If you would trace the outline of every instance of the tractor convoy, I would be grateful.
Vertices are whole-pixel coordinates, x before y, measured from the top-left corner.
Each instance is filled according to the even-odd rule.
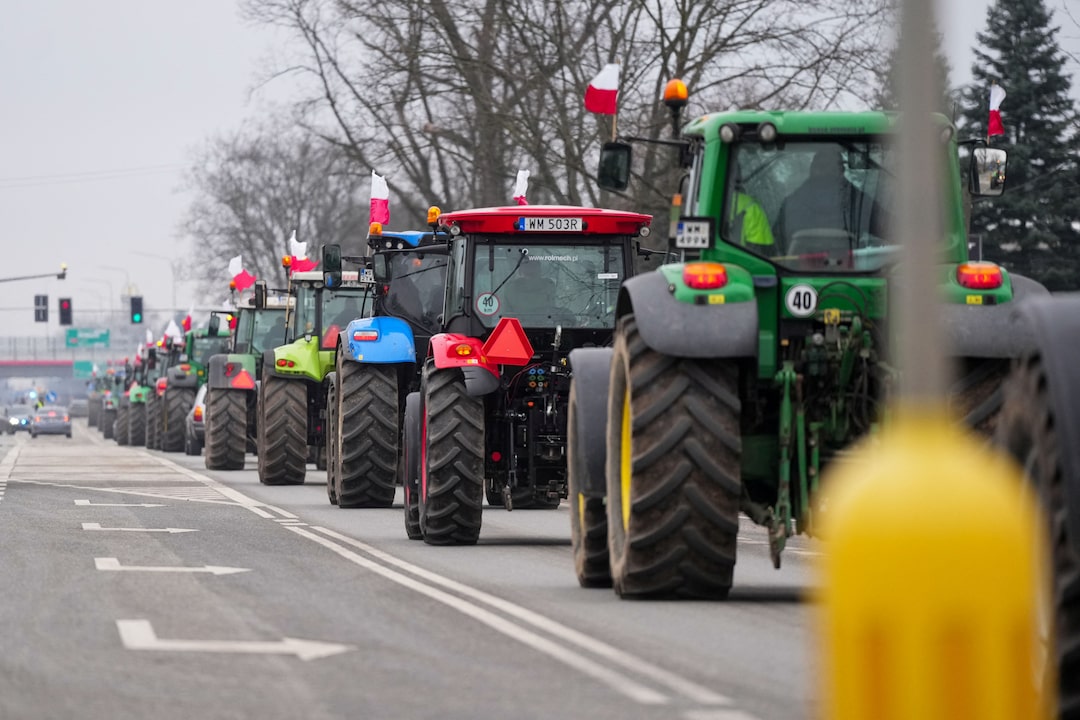
[[[231,334],[213,314],[208,327],[146,345],[121,373],[94,381],[88,423],[121,443],[174,452],[184,449],[185,421],[200,385],[207,382],[204,463],[209,470],[242,470],[247,452],[257,453],[259,482],[269,485],[302,484],[310,462],[327,471],[328,502],[341,508],[390,508],[401,486],[406,535],[433,545],[474,545],[480,536],[483,508],[552,509],[568,498],[573,562],[581,587],[612,587],[622,597],[726,598],[732,588],[740,520],[764,527],[774,568],[793,535],[815,536],[825,505],[819,478],[857,442],[890,422],[885,408],[898,378],[892,321],[900,248],[893,243],[897,115],[888,113],[738,111],[707,114],[682,125],[686,86],[672,80],[663,96],[671,114],[672,139],[631,138],[604,143],[597,178],[602,189],[621,192],[629,186],[634,141],[673,146],[678,180],[665,250],[641,248],[652,229],[651,215],[598,208],[518,205],[442,213],[431,207],[424,230],[392,233],[372,223],[365,256],[342,256],[339,245],[324,245],[321,270],[293,271],[285,257],[288,288],[272,291],[262,282],[236,304]],[[939,260],[940,310],[956,378],[947,398],[955,417],[1017,458],[1046,507],[1055,586],[1052,596],[1061,706],[1080,718],[1080,444],[1080,370],[1073,361],[1080,338],[1080,294],[1052,299],[1039,283],[969,255],[965,203],[1003,193],[1006,153],[979,140],[960,140],[948,118],[936,116],[940,168],[945,172]],[[635,274],[655,254],[669,259],[659,267]]]

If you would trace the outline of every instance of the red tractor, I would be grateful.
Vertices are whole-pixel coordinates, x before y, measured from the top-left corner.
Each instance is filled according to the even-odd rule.
[[[567,405],[571,372],[567,357],[574,348],[608,345],[612,340],[615,304],[621,282],[633,272],[635,251],[648,255],[637,243],[649,234],[651,216],[636,213],[567,206],[508,206],[443,214],[438,229],[449,233],[449,258],[441,330],[429,340],[422,371],[420,391],[406,396],[403,451],[400,466],[405,493],[406,528],[410,537],[439,545],[475,543],[480,535],[482,502],[507,508],[555,508],[567,494]]]

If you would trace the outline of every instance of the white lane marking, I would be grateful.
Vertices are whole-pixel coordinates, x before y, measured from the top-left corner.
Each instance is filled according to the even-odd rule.
[[[639,703],[653,705],[667,703],[666,696],[580,654],[476,606],[468,601],[440,590],[364,557],[327,539],[302,528],[290,527],[290,531],[324,546],[344,558],[391,581],[424,595],[484,624],[512,639],[524,644],[607,685],[621,694]]]
[[[209,477],[161,457],[155,456],[143,451],[143,455],[158,462],[158,463],[179,473],[213,488],[226,497],[261,517],[268,519],[274,517],[262,507],[270,507],[248,496]],[[292,518],[297,516],[289,514]]]
[[[683,713],[683,717],[687,720],[759,720],[756,716],[737,709],[710,709],[706,710],[693,710]]]
[[[168,488],[157,489],[145,488],[109,488],[18,478],[13,478],[9,482],[61,488],[74,489],[91,492],[99,492],[165,499],[223,505],[237,505],[237,503],[221,499],[209,499],[198,497],[176,496],[168,494]],[[265,518],[272,516],[258,509],[258,514]],[[197,491],[203,492],[203,488],[193,488]]]
[[[545,616],[483,591],[450,579],[395,557],[362,542],[323,527],[316,526],[312,529],[361,550],[369,555],[428,581],[495,608],[515,618],[586,650],[628,670],[635,672],[693,700],[702,704],[725,705],[733,704],[732,699],[686,679],[676,674],[555,621]]]
[[[116,620],[121,640],[126,649],[159,651],[293,655],[304,661],[323,658],[355,650],[355,646],[286,637],[279,641],[239,641],[162,639],[157,637],[150,621],[142,619]]]
[[[251,569],[223,566],[214,566],[210,565],[194,567],[190,566],[122,566],[117,558],[100,557],[95,559],[96,570],[109,571],[150,572],[173,573],[209,573],[215,575],[227,575],[247,572]]]
[[[21,448],[17,445],[11,448],[0,461],[0,477],[5,478],[11,477],[10,476]]]
[[[197,529],[173,528],[106,528],[101,526],[100,523],[82,523],[82,530],[99,531],[139,532],[160,532],[172,534],[181,533],[196,532]]]
[[[75,499],[74,504],[78,506],[103,507],[138,507],[147,508],[166,507],[162,504],[148,503],[96,503],[92,502],[88,499]]]

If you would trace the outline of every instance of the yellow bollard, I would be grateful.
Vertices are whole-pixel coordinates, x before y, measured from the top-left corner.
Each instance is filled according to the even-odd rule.
[[[949,422],[944,412],[900,409],[875,448],[865,444],[857,451],[857,461],[838,466],[825,478],[828,503],[821,522],[827,545],[821,564],[820,640],[824,719],[833,720],[1046,720],[1051,717],[1046,664],[1050,631],[1040,628],[1038,606],[1048,598],[1048,579],[1038,507],[1014,464]]]

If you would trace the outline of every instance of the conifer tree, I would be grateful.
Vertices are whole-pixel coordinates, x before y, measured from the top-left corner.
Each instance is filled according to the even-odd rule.
[[[989,143],[1009,151],[1005,194],[998,198],[977,199],[972,210],[971,232],[983,235],[984,257],[1044,283],[1050,290],[1080,290],[1080,236],[1073,224],[1080,218],[1080,189],[1077,184],[1077,113],[1070,95],[1071,79],[1065,71],[1066,58],[1056,39],[1059,28],[1053,25],[1051,13],[1043,0],[996,0],[988,10],[986,29],[978,34],[972,71],[974,82],[965,93],[961,137],[976,136],[986,140],[989,87],[995,81],[1008,93],[1000,109],[1006,135],[989,137]]]

